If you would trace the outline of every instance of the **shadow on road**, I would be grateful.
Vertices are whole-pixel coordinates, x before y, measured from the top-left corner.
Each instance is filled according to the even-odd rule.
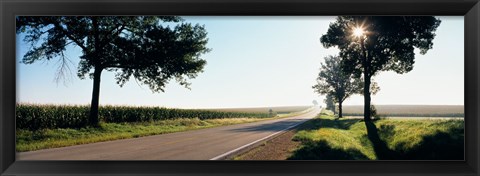
[[[305,121],[301,119],[287,119],[289,120],[285,120],[267,124],[262,124],[251,126],[252,127],[238,128],[229,130],[229,131],[240,132],[268,132],[266,131],[274,132],[282,130],[291,126],[299,123],[303,121]]]

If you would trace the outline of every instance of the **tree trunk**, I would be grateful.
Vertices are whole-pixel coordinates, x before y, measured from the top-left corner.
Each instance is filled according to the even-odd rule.
[[[98,126],[99,122],[98,114],[99,104],[100,83],[101,73],[103,69],[97,68],[96,67],[94,71],[94,75],[93,82],[94,80],[92,95],[91,106],[89,118],[89,124],[92,126]]]
[[[365,81],[364,88],[364,120],[366,121],[370,121],[371,119],[371,113],[370,104],[371,100],[370,89],[370,78],[367,73],[366,77],[365,75],[364,78],[364,83]]]
[[[332,110],[335,116],[336,113],[336,110],[335,103],[332,108]]]
[[[89,118],[89,125],[94,126],[98,126],[99,124],[98,111],[99,105],[99,101],[100,83],[101,73],[103,69],[102,67],[98,67],[99,63],[99,53],[101,53],[101,49],[99,46],[100,41],[98,29],[99,29],[98,21],[98,17],[94,16],[93,18],[92,16],[92,20],[94,39],[94,45],[95,49],[93,55],[94,53],[94,56],[95,60],[93,60],[94,68],[94,75],[93,82],[94,80],[92,95],[91,106]]]
[[[371,114],[370,107],[370,98],[371,100],[370,93],[370,84],[371,84],[369,72],[369,67],[370,63],[368,60],[366,49],[364,43],[364,39],[361,40],[361,44],[363,55],[363,60],[364,74],[363,72],[364,78],[364,120],[365,122],[369,122],[371,118],[370,119]]]
[[[342,112],[342,103],[344,102],[339,102],[339,118],[342,118],[343,117]]]

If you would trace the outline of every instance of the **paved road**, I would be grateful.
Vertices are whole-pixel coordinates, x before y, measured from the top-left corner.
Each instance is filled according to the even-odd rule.
[[[321,108],[317,108],[307,113],[292,117],[258,122],[203,129],[137,138],[103,142],[43,150],[17,153],[17,160],[199,160],[222,159],[226,156],[247,146],[258,142],[280,133],[289,128],[302,123],[314,117],[320,112]]]

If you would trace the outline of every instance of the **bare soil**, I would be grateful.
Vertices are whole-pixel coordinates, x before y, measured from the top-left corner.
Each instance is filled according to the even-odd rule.
[[[292,155],[293,151],[299,147],[300,143],[292,140],[292,139],[295,134],[297,130],[293,129],[281,134],[270,140],[265,142],[261,145],[241,154],[234,157],[234,160],[285,160]]]

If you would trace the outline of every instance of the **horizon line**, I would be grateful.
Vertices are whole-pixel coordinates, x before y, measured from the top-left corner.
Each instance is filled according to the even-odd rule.
[[[100,106],[120,106],[141,107],[161,107],[166,108],[187,109],[226,109],[247,108],[266,108],[287,107],[309,106],[313,106],[313,104],[305,105],[307,104],[299,105],[274,105],[270,106],[266,105],[262,106],[237,106],[223,107],[219,106],[213,107],[215,106],[205,107],[176,107],[172,106],[152,105],[145,105],[123,104],[100,104]],[[373,104],[376,106],[464,106],[464,104]],[[58,103],[43,103],[21,102],[16,102],[16,104],[31,105],[54,105],[58,106],[62,105],[67,106],[90,106],[90,104],[89,103],[85,104],[65,103],[62,104]],[[363,106],[363,104],[345,104],[342,106]],[[321,106],[325,106],[324,102],[323,104],[322,102]]]

